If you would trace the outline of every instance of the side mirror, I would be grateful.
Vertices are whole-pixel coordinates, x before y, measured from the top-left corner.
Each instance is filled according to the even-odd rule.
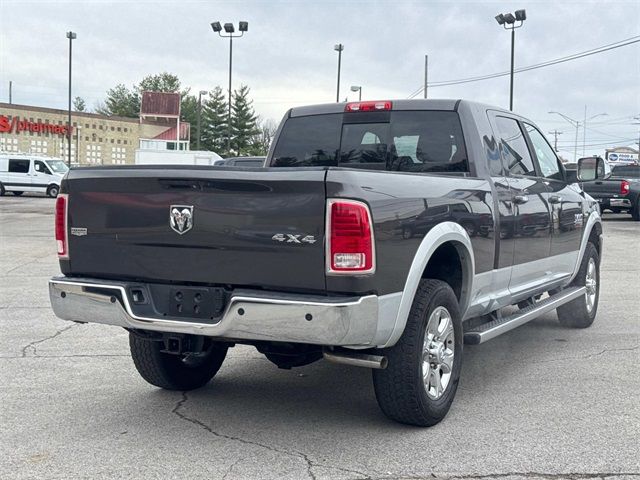
[[[582,158],[578,160],[577,171],[577,179],[582,182],[595,180],[595,179],[604,177],[606,168],[604,160],[599,157],[590,157],[586,158]]]

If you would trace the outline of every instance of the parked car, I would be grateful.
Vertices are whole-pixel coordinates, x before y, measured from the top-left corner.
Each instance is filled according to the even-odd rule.
[[[58,195],[62,178],[67,173],[68,168],[64,161],[56,158],[18,154],[0,154],[0,197],[9,191],[17,196],[21,195],[25,192],[40,192],[54,198]]]
[[[248,156],[246,157],[232,157],[226,158],[222,160],[218,160],[213,164],[216,166],[227,166],[250,167],[263,167],[265,162],[266,157],[258,156]]]
[[[128,329],[132,359],[140,375],[152,385],[171,390],[189,390],[203,386],[216,375],[230,347],[238,343],[252,345],[280,368],[293,368],[321,359],[372,369],[375,394],[382,411],[394,421],[427,427],[443,420],[453,401],[460,377],[463,344],[481,344],[555,309],[562,326],[580,328],[591,326],[598,308],[602,227],[597,203],[574,183],[568,183],[562,166],[542,132],[530,120],[499,108],[461,100],[397,100],[293,107],[281,123],[263,169],[101,167],[72,170],[63,182],[56,210],[56,235],[62,275],[49,280],[50,298],[54,313],[62,319],[119,326]],[[602,159],[588,159],[577,165],[581,180],[596,178]]]
[[[601,173],[603,177],[584,183],[582,188],[598,201],[602,210],[609,210],[614,213],[630,213],[635,221],[640,221],[640,166],[636,165],[615,165],[611,166],[605,163],[604,169]]]

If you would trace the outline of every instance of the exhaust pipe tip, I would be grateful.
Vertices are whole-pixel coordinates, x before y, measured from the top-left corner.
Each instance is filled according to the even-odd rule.
[[[388,365],[388,360],[386,356],[373,355],[354,352],[342,351],[338,352],[329,350],[323,350],[323,356],[325,360],[335,363],[347,365],[375,369],[385,369]]]

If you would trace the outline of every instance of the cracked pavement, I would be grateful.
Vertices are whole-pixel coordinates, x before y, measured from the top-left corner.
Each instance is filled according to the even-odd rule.
[[[570,331],[559,326],[554,312],[483,345],[465,348],[462,378],[455,403],[446,421],[428,430],[389,422],[378,410],[368,370],[320,362],[291,371],[279,370],[250,347],[233,347],[217,377],[203,389],[189,392],[168,392],[149,386],[138,376],[129,357],[126,331],[114,327],[72,324],[56,319],[48,306],[47,279],[58,272],[53,235],[53,201],[44,197],[0,197],[0,406],[0,478],[23,479],[101,478],[328,479],[621,479],[640,479],[640,297],[638,293],[640,262],[637,252],[640,226],[626,215],[605,215],[605,248],[601,276],[602,287],[598,317],[591,329]]]

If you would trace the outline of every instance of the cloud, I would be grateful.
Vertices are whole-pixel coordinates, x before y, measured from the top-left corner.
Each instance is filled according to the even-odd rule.
[[[104,91],[118,83],[134,84],[147,74],[170,70],[195,91],[227,86],[229,42],[212,33],[210,21],[249,21],[249,33],[234,41],[233,82],[236,87],[243,83],[251,87],[256,110],[262,117],[279,119],[290,106],[335,100],[337,60],[334,43],[344,43],[340,98],[357,96],[348,90],[350,85],[362,85],[364,98],[405,98],[423,85],[424,55],[429,54],[429,80],[448,80],[509,70],[510,37],[492,17],[514,6],[505,2],[339,1],[247,1],[225,2],[112,1],[58,2],[4,0],[0,5],[0,95],[4,100],[9,79],[14,81],[14,102],[64,108],[66,104],[67,76],[67,29],[78,32],[74,45],[74,95],[82,95],[90,106],[104,97]],[[637,127],[631,124],[633,115],[640,115],[640,44],[550,67],[515,75],[515,110],[537,121],[545,132],[560,127],[569,134],[571,126],[546,112],[555,109],[580,120],[587,104],[588,114],[606,112],[611,119],[625,117],[629,122],[618,125],[601,124],[598,129],[606,135],[589,132],[588,143],[637,137]],[[563,3],[552,1],[519,2],[517,8],[527,8],[528,20],[516,33],[516,66],[524,66],[603,45],[640,34],[639,24],[629,19],[640,18],[639,1]],[[428,89],[430,97],[465,98],[508,107],[508,76],[482,82]],[[562,143],[571,147],[573,135],[563,134]]]

